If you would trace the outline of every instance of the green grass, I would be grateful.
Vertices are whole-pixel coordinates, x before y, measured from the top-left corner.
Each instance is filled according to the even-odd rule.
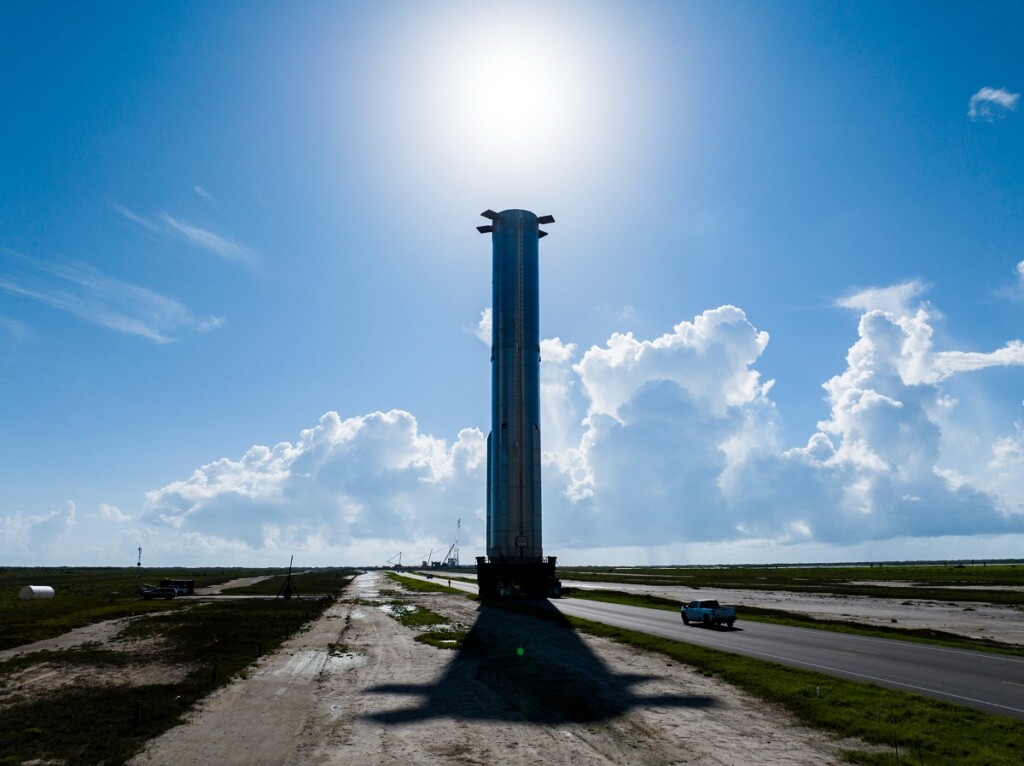
[[[742,607],[742,614],[738,614],[738,619],[822,630],[873,637],[901,640],[967,650],[987,651],[1020,656],[1024,656],[1024,647],[1014,644],[1008,644],[988,639],[976,639],[933,629],[903,628],[867,625],[847,620],[823,620],[778,610],[749,607]]]
[[[343,590],[357,572],[349,568],[327,568],[300,572],[292,575],[293,587],[301,598],[315,594],[336,594]],[[228,589],[222,592],[226,595],[264,595],[277,596],[285,585],[286,574],[277,573],[268,579],[252,585]]]
[[[449,630],[443,630],[427,631],[419,634],[413,639],[418,642],[427,644],[436,648],[457,650],[462,648],[468,635],[468,631],[460,629],[451,629]]]
[[[387,575],[393,581],[401,585],[407,590],[417,592],[429,592],[450,593],[464,595],[470,595],[461,590],[453,588],[440,584],[440,581],[426,581],[416,578],[412,578],[399,575],[393,572],[388,572]]]
[[[604,589],[589,589],[577,588],[572,590],[568,596],[584,600],[589,600],[670,611],[678,612],[681,605],[680,601],[651,595],[627,593]]]
[[[330,604],[330,600],[300,601],[225,600],[170,609],[133,622],[122,631],[123,637],[160,638],[145,650],[132,651],[129,664],[116,653],[91,644],[71,651],[38,653],[0,664],[0,685],[9,674],[41,660],[59,666],[92,665],[98,667],[129,667],[141,663],[185,665],[188,673],[182,680],[134,687],[81,685],[35,700],[8,695],[0,720],[1,764],[37,759],[65,764],[123,764],[150,739],[175,725],[194,703],[245,670],[261,655],[275,650],[285,638],[316,617]],[[136,710],[142,713],[136,725]]]
[[[822,567],[770,566],[699,567],[559,567],[559,575],[564,580],[683,586],[695,589],[749,589],[868,596],[919,600],[981,602],[1024,606],[1024,590],[1016,591],[985,589],[985,586],[1024,586],[1024,564],[1001,564],[972,565],[954,564]],[[913,585],[890,585],[891,582],[909,582]],[[965,585],[979,590],[967,590]]]
[[[411,604],[398,602],[391,602],[386,605],[389,607],[388,614],[406,627],[413,629],[426,628],[449,623],[447,618],[422,607]]]
[[[180,601],[142,601],[135,592],[137,573],[135,568],[86,568],[52,567],[20,568],[0,567],[0,649],[6,649],[58,636],[73,629],[104,620],[176,609],[183,605]],[[225,582],[234,578],[269,572],[265,570],[234,568],[176,568],[172,569],[142,569],[142,582],[154,584],[165,578],[194,579],[197,587]],[[51,599],[22,601],[17,597],[21,587],[28,584],[53,586],[57,594]]]
[[[382,595],[398,597],[389,599],[389,613],[405,626],[411,629],[420,631],[415,637],[416,641],[444,649],[460,649],[469,633],[461,626],[451,624],[448,618],[423,607],[406,603],[401,600],[399,591],[381,590]],[[389,571],[388,577],[408,591],[420,593],[445,593],[469,596],[462,591],[433,582],[402,576]],[[423,630],[441,625],[445,627],[433,630]]]
[[[931,629],[912,629],[870,625],[844,620],[824,620],[785,611],[752,607],[738,607],[737,612],[738,621],[749,621],[810,628],[863,636],[897,639],[961,649],[988,651],[1024,656],[1024,647],[983,639],[974,639]],[[657,596],[622,592],[602,589],[598,590],[576,588],[570,595],[574,598],[678,612],[682,604],[678,601]]]

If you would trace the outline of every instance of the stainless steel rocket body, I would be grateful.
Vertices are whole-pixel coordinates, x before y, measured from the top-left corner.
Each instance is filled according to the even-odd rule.
[[[525,210],[505,210],[492,218],[493,275],[492,292],[492,413],[491,432],[488,438],[487,533],[487,555],[491,562],[538,562],[542,561],[540,387],[538,246],[539,236],[537,215]]]

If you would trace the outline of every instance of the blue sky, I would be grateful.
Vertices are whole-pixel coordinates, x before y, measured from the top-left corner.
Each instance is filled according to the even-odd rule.
[[[1024,527],[1024,142],[1024,60],[1018,51],[1024,13],[1019,3],[541,3],[24,3],[6,6],[0,28],[0,300],[0,561],[7,564],[132,564],[140,544],[147,564],[241,563],[372,564],[449,545],[461,516],[463,559],[482,553],[490,363],[485,330],[490,292],[490,242],[475,231],[481,210],[520,207],[557,218],[541,248],[545,552],[571,563],[696,563],[1020,556]]]

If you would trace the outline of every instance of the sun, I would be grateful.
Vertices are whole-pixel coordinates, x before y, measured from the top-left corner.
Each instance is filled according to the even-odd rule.
[[[606,182],[611,159],[620,158],[623,117],[634,112],[621,96],[628,91],[622,63],[629,46],[613,39],[601,24],[557,8],[539,4],[526,14],[517,6],[485,6],[481,4],[446,13],[421,11],[404,20],[389,44],[381,46],[374,98],[366,112],[372,115],[368,145],[380,148],[387,160],[374,177],[423,177],[439,188],[477,195],[503,189],[511,198],[524,192],[535,197],[538,189],[573,189],[582,192]],[[389,194],[402,184],[391,184]]]
[[[521,155],[544,151],[545,144],[560,142],[572,108],[572,97],[565,84],[566,73],[542,46],[533,40],[507,40],[490,46],[478,45],[464,59],[463,70],[453,76],[453,100],[450,106],[458,133],[473,146],[501,147]]]

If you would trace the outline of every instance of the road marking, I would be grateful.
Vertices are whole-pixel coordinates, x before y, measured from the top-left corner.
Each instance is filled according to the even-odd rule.
[[[1005,680],[1004,679],[1003,683],[1016,686],[1023,687],[1024,687],[1024,684]]]

